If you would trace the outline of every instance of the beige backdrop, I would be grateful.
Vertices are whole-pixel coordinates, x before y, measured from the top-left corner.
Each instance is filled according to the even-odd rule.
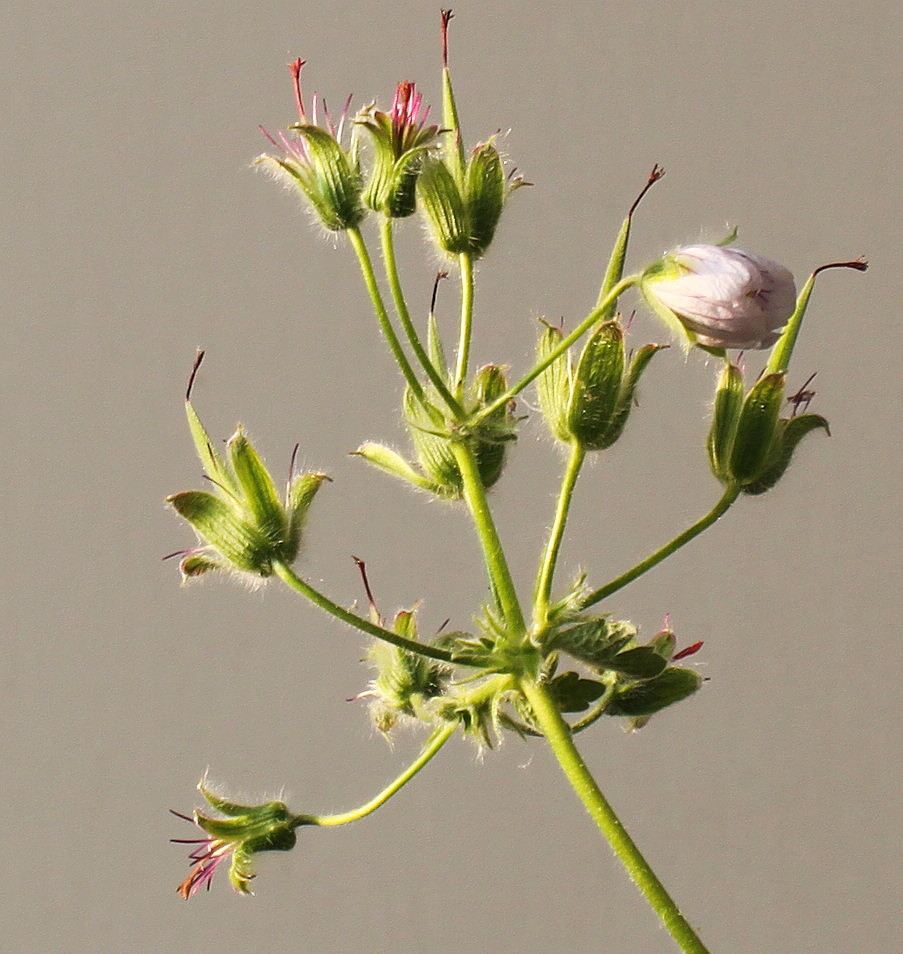
[[[365,685],[361,640],[274,585],[257,594],[215,581],[180,591],[174,565],[159,558],[192,540],[161,499],[199,483],[181,402],[195,347],[208,349],[195,400],[214,434],[225,437],[240,418],[278,470],[298,439],[304,464],[334,475],[316,504],[303,570],[345,603],[361,596],[350,553],[366,557],[384,611],[422,599],[425,625],[466,626],[484,591],[465,515],[414,496],[345,455],[367,437],[401,444],[395,379],[347,248],[313,232],[291,198],[248,166],[264,145],[255,127],[293,120],[286,60],[307,57],[306,82],[337,106],[347,92],[388,101],[395,81],[413,78],[438,99],[437,7],[421,2],[78,2],[12,4],[2,12],[4,222],[2,354],[4,509],[2,713],[5,834],[2,946],[9,951],[143,952],[204,950],[279,952],[669,952],[674,948],[592,829],[543,746],[512,739],[482,760],[460,742],[375,817],[344,830],[305,832],[295,853],[262,858],[255,899],[238,898],[219,877],[212,892],[183,904],[175,894],[186,860],[166,839],[190,834],[166,809],[191,810],[202,771],[240,795],[285,794],[296,811],[344,810],[368,798],[416,752],[417,737],[402,734],[394,751],[372,735],[362,705],[344,701]],[[479,277],[477,358],[526,368],[538,314],[575,323],[593,300],[614,231],[654,161],[669,171],[641,208],[630,261],[638,267],[675,243],[718,237],[738,223],[744,245],[787,264],[801,279],[817,264],[868,254],[872,271],[822,276],[795,361],[795,382],[818,370],[816,410],[831,418],[833,437],[811,436],[786,480],[766,498],[745,501],[708,535],[609,604],[651,632],[667,611],[684,641],[706,640],[698,662],[710,681],[699,695],[632,736],[605,722],[583,738],[587,758],[624,820],[713,951],[722,954],[881,954],[899,950],[900,418],[900,14],[893,0],[865,0],[846,10],[816,0],[606,4],[460,0],[451,37],[456,84],[469,141],[509,128],[503,146],[535,187],[517,194]],[[702,453],[713,368],[674,349],[653,364],[629,435],[582,479],[564,568],[587,567],[597,583],[622,570],[708,509],[719,493]],[[558,456],[535,423],[527,428],[494,500],[519,581],[527,581],[550,514]],[[412,223],[402,249],[415,311],[424,312],[434,265]],[[644,312],[634,325],[638,342],[662,335]]]

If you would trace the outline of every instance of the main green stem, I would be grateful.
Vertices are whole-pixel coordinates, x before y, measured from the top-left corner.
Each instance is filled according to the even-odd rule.
[[[575,792],[636,885],[659,916],[663,924],[684,952],[691,954],[708,954],[707,949],[684,917],[627,832],[588,769],[574,743],[571,732],[544,686],[525,677],[520,680],[520,687],[530,704],[537,722]]]
[[[313,825],[321,827],[332,827],[344,825],[358,820],[374,812],[384,804],[425,767],[428,762],[437,754],[458,728],[457,723],[447,723],[434,731],[425,744],[420,754],[402,773],[377,795],[363,805],[347,812],[328,815],[299,815],[294,818],[295,828],[304,825]]]
[[[730,507],[740,494],[740,486],[729,485],[720,500],[711,511],[678,536],[644,560],[612,581],[589,594],[581,603],[584,608],[594,605],[622,588],[664,560],[716,522]]]
[[[473,450],[465,442],[452,442],[451,446],[462,477],[464,499],[471,513],[483,553],[488,575],[505,619],[507,632],[512,639],[522,639],[526,629],[525,622],[514,584],[488,502]]]

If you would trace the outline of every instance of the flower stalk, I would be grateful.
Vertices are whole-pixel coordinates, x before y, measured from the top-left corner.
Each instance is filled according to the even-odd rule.
[[[427,739],[419,755],[402,773],[374,797],[357,808],[341,813],[321,815],[303,814],[295,816],[293,823],[295,827],[307,826],[334,827],[345,825],[360,820],[374,812],[388,801],[423,769],[438,753],[459,728],[455,723],[447,723],[436,728]]]

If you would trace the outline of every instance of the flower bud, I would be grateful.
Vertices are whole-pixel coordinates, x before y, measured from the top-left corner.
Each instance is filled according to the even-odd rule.
[[[641,281],[641,288],[648,304],[672,329],[681,332],[691,344],[717,349],[763,349],[774,344],[795,308],[796,292],[793,276],[786,268],[763,257],[734,248],[711,245],[696,245],[679,248],[645,271]]]
[[[387,113],[370,106],[355,120],[373,137],[374,149],[373,166],[364,197],[368,206],[391,217],[407,217],[415,211],[415,188],[424,155],[434,144],[439,132],[439,126],[425,124],[430,108],[422,106],[422,98],[413,83],[398,83],[391,111]]]
[[[195,809],[193,819],[173,811],[172,813],[195,823],[208,837],[197,839],[172,839],[178,843],[186,843],[194,846],[190,854],[191,872],[178,888],[179,894],[186,899],[205,887],[209,887],[217,868],[229,859],[229,880],[238,893],[250,894],[250,881],[255,877],[253,856],[260,852],[276,850],[283,851],[291,850],[297,844],[292,816],[283,802],[275,801],[256,806],[249,806],[233,803],[210,792],[203,781],[197,787],[209,804],[224,818],[213,818]]]
[[[362,180],[355,148],[346,149],[341,143],[346,125],[350,98],[346,104],[337,126],[333,124],[324,106],[325,128],[318,124],[318,104],[316,94],[313,101],[312,121],[308,121],[300,85],[300,71],[304,61],[298,60],[289,65],[293,75],[300,122],[290,126],[287,133],[279,133],[277,138],[262,130],[271,143],[282,152],[282,156],[262,155],[254,161],[290,186],[299,189],[328,231],[340,231],[355,227],[365,216],[366,210],[362,203]]]

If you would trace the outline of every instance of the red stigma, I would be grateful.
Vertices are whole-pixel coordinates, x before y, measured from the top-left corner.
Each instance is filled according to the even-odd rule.
[[[287,65],[292,75],[297,107],[300,119],[303,124],[307,122],[304,108],[302,92],[300,82],[300,72],[306,61],[299,58]]]

